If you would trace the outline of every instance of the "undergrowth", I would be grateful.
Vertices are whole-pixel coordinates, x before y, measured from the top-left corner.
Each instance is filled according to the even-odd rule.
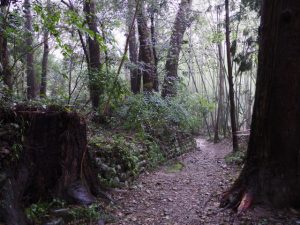
[[[113,217],[111,215],[107,214],[102,210],[102,206],[98,203],[95,203],[88,206],[69,205],[65,201],[58,199],[54,199],[49,202],[38,202],[29,206],[25,209],[25,213],[28,219],[35,224],[46,224],[45,221],[52,221],[51,225],[52,224],[78,224],[81,220],[82,224],[89,224],[94,223],[101,219],[107,221],[113,221]]]
[[[225,162],[228,164],[233,164],[242,165],[244,163],[245,159],[245,153],[246,155],[245,151],[240,151],[242,150],[236,152],[232,152],[225,156]]]
[[[243,165],[246,159],[247,148],[248,144],[248,136],[244,136],[242,140],[240,137],[239,142],[239,151],[235,152],[232,152],[227,155],[226,154],[225,161],[228,165],[229,164]]]
[[[198,134],[203,126],[203,116],[213,108],[211,104],[202,98],[197,94],[187,96],[182,94],[175,98],[161,98],[159,94],[155,94],[148,95],[130,95],[123,99],[123,101],[115,102],[110,115],[105,120],[109,122],[104,126],[98,123],[90,123],[90,130],[89,147],[96,161],[99,173],[99,177],[103,185],[110,187],[115,187],[127,185],[143,171],[154,168],[169,159],[174,158],[182,154],[195,148],[195,142],[193,135]]]

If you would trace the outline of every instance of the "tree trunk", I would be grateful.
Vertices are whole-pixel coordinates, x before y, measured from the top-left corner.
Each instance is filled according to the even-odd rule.
[[[19,159],[9,167],[6,167],[3,175],[1,170],[1,175],[5,177],[4,182],[2,178],[0,185],[0,217],[5,221],[7,225],[23,225],[27,224],[22,207],[42,200],[48,200],[54,198],[60,198],[72,203],[84,204],[88,205],[96,201],[94,195],[99,194],[97,175],[94,171],[89,154],[87,150],[86,127],[84,120],[75,113],[69,113],[53,108],[49,108],[46,110],[27,108],[22,106],[13,111],[0,111],[0,118],[3,124],[18,124],[23,131],[23,141],[17,134],[15,139],[7,138],[1,136],[0,146],[12,150],[12,146],[18,141],[22,144],[22,148],[19,154]]]
[[[235,108],[234,91],[233,75],[232,68],[232,64],[230,48],[231,47],[230,38],[230,28],[229,9],[229,0],[225,0],[226,16],[225,20],[226,30],[226,41],[227,59],[228,73],[229,93],[230,108],[231,126],[232,135],[233,149],[234,152],[238,151],[238,140],[236,132],[237,132],[237,128],[235,112]]]
[[[178,70],[179,57],[182,45],[184,34],[187,28],[190,21],[188,17],[192,2],[192,0],[181,0],[179,8],[175,21],[170,41],[170,45],[167,57],[166,65],[165,67],[166,73],[163,86],[162,93],[162,97],[171,96],[176,96],[177,92]]]
[[[223,117],[224,117],[223,113],[224,109],[224,68],[223,64],[222,47],[222,43],[218,43],[219,64],[219,85],[218,102],[218,106],[216,122],[215,126],[214,141],[216,143],[220,140],[219,135],[219,128],[221,121],[224,121]]]
[[[300,41],[300,1],[296,0],[281,0],[275,1],[269,0],[265,0],[262,9],[261,31],[257,85],[253,115],[252,119],[251,132],[246,161],[245,165],[238,179],[233,186],[231,190],[224,195],[221,206],[231,206],[240,205],[238,210],[243,210],[249,207],[253,200],[266,202],[278,207],[300,207],[300,183],[299,170],[300,160],[299,156],[300,150],[300,75]]]
[[[217,111],[215,127],[214,138],[214,143],[215,143],[219,142],[220,138],[219,137],[219,131],[220,123],[222,123],[224,115],[223,116],[224,106],[224,74],[223,55],[222,41],[220,41],[217,46],[218,50],[219,66],[219,84],[218,103],[218,107]],[[218,6],[217,11],[217,23],[218,21],[217,28],[217,32],[219,33],[221,32],[220,15],[220,6]]]
[[[88,43],[89,63],[88,67],[89,71],[89,80],[90,98],[92,103],[92,107],[95,109],[99,107],[100,96],[102,92],[101,87],[101,85],[99,85],[99,76],[101,67],[100,56],[100,48],[97,39],[98,32],[97,25],[96,9],[95,2],[94,0],[85,0],[84,3],[84,10],[89,30],[93,32],[93,36],[92,38],[89,34],[88,37]]]
[[[41,98],[46,97],[47,85],[47,81],[48,63],[49,47],[48,40],[49,36],[49,32],[46,27],[44,33],[44,49],[42,61],[42,68],[41,81],[40,96]]]
[[[157,71],[158,63],[158,59],[156,49],[156,40],[155,23],[155,14],[154,9],[150,9],[151,11],[151,36],[153,52],[154,62],[154,78],[153,87],[154,91],[159,92],[159,86],[158,69]]]
[[[131,32],[130,31],[132,23],[132,22],[135,18],[134,17],[135,4],[135,0],[128,0],[128,15],[127,24],[129,37],[129,55],[131,64],[130,67],[130,73],[131,91],[135,94],[140,93],[141,83],[141,77],[138,71],[138,64],[137,66],[138,60],[138,50],[136,36],[136,25],[133,26]]]
[[[139,8],[137,17],[138,29],[140,46],[139,55],[139,73],[142,75],[143,79],[143,91],[146,92],[151,92],[153,91],[153,87],[155,74],[155,64],[152,45],[150,30],[147,25],[147,19],[145,18],[144,11],[144,5],[145,4],[141,3]]]
[[[7,38],[5,34],[5,32],[7,24],[7,20],[8,6],[11,2],[8,0],[2,0],[0,6],[0,14],[1,12],[0,19],[0,26],[1,24],[0,34],[0,77],[3,77],[4,84],[7,85],[8,89],[11,90],[13,89],[12,73],[11,72],[9,64],[9,60],[8,47]]]
[[[252,97],[251,78],[251,74],[248,74],[250,75],[246,77],[246,87],[245,102],[245,113],[246,127],[244,128],[249,129],[250,129],[251,125],[252,106]]]
[[[36,98],[37,94],[37,85],[35,72],[34,67],[34,59],[32,47],[33,47],[33,31],[32,24],[31,5],[31,1],[29,0],[24,0],[25,15],[25,19],[26,39],[26,63],[27,83],[27,97],[28,99],[32,99]]]

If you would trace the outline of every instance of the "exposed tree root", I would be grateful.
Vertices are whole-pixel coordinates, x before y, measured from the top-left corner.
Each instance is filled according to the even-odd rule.
[[[252,206],[253,198],[253,194],[250,192],[245,192],[239,205],[237,211],[238,211],[238,215],[239,214],[250,208],[251,204]]]
[[[224,193],[221,199],[220,204],[220,206],[221,208],[230,209],[228,208],[237,209],[241,201],[243,195],[246,189],[238,187],[233,187],[228,191]]]
[[[254,199],[254,194],[252,193],[256,193],[250,188],[249,188],[245,181],[241,179],[238,179],[231,189],[224,193],[221,199],[220,203],[220,207],[226,209],[232,209],[237,210],[238,214],[239,214],[245,211],[250,208],[252,204]]]

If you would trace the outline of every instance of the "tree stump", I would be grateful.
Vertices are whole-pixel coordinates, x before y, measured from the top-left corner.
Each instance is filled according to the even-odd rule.
[[[21,143],[21,151],[17,160],[9,164],[0,163],[0,167],[6,165],[2,170],[2,179],[0,179],[0,218],[8,225],[21,225],[29,224],[25,217],[23,207],[32,203],[42,200],[49,200],[54,197],[63,199],[70,203],[75,203],[88,205],[94,202],[99,190],[97,175],[94,170],[92,164],[91,159],[87,150],[87,144],[86,125],[84,119],[74,112],[68,112],[61,110],[48,108],[43,110],[36,108],[27,108],[23,106],[10,110],[0,110],[0,121],[4,124],[17,124],[20,132],[18,136],[20,140],[11,140],[11,136],[0,136],[0,150],[6,146],[11,151],[16,142]]]

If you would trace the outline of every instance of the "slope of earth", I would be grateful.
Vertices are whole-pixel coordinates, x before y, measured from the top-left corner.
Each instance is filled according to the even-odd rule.
[[[199,138],[197,142],[198,147],[194,152],[188,153],[180,157],[175,161],[163,166],[157,170],[150,173],[146,173],[141,176],[131,188],[113,191],[113,197],[116,201],[116,205],[113,210],[113,214],[116,215],[116,221],[111,224],[118,225],[185,225],[191,225],[210,224],[214,225],[223,224],[238,224],[277,225],[300,224],[299,216],[295,210],[278,211],[258,206],[248,211],[244,214],[238,215],[230,210],[221,210],[219,207],[219,198],[222,192],[224,192],[236,178],[239,172],[239,167],[226,165],[224,158],[231,150],[230,144],[225,142],[214,144],[206,141],[205,139]]]

